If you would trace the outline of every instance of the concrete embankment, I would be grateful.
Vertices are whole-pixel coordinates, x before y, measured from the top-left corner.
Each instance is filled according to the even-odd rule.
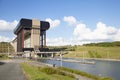
[[[61,61],[71,62],[75,62],[85,64],[95,64],[95,62],[91,61],[83,61],[71,60],[63,60]]]
[[[108,58],[110,59],[106,58],[84,58],[86,60],[97,60],[110,61],[120,61],[120,59],[112,59]],[[77,58],[79,57],[75,58],[73,59],[84,59],[82,58]],[[68,59],[72,59],[72,57],[67,57]],[[64,58],[65,58],[65,57],[64,56]]]
[[[120,61],[120,59],[113,59],[101,58],[84,58],[87,60],[95,60],[108,61]]]

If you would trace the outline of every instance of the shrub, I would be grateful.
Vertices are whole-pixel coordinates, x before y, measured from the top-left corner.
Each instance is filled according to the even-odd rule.
[[[113,80],[110,78],[101,78],[103,79],[99,79],[102,80]]]
[[[0,59],[8,59],[8,55],[6,54],[0,54]]]
[[[88,51],[90,58],[94,58],[96,56],[93,55],[93,51]]]
[[[95,51],[88,51],[90,57],[93,58],[102,58],[102,56]]]
[[[43,67],[45,68],[41,67],[43,68],[39,68],[39,70],[47,74],[53,74],[57,72],[58,71],[54,69],[49,67]]]
[[[68,76],[74,78],[75,78],[72,74],[68,74],[58,69],[53,68],[49,67],[39,67],[38,69],[43,72],[50,75],[55,74],[66,76]]]

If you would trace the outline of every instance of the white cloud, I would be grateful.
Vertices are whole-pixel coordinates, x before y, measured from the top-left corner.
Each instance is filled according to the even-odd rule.
[[[93,29],[90,28],[86,26],[88,25],[81,23],[76,23],[80,21],[73,20],[73,22],[66,19],[66,20],[70,26],[74,24],[75,24],[74,27],[75,25],[72,37],[71,35],[69,39],[65,39],[61,37],[55,38],[48,38],[47,40],[47,44],[51,46],[55,46],[68,45],[80,45],[88,43],[95,43],[109,41],[120,41],[120,29],[118,29],[113,26],[109,26],[102,22],[98,22],[96,25],[96,27],[97,28]]]
[[[49,18],[47,18],[46,21],[48,21],[50,24],[50,28],[54,28],[58,26],[60,24],[60,20],[57,19],[53,20]]]
[[[105,26],[107,25],[101,22],[98,22],[97,25],[97,27],[94,32],[99,32],[101,34],[106,34],[111,35],[116,33],[117,31],[118,30],[114,27],[110,26]]]
[[[3,42],[1,41],[5,42],[9,42],[10,40],[10,38],[9,37],[1,36],[0,37],[0,42]]]
[[[63,44],[64,41],[62,37],[57,37],[59,38],[47,38],[46,43],[47,41],[47,45],[52,46],[64,45]]]
[[[77,26],[75,28],[73,33],[77,38],[78,39],[84,41],[82,40],[93,41],[99,41],[97,42],[101,41],[105,41],[109,40],[113,41],[114,40],[114,36],[118,34],[119,37],[119,33],[116,32],[118,32],[117,28],[111,26],[107,26],[107,25],[101,22],[98,22],[96,26],[96,29],[92,30],[86,26],[87,25],[80,23],[81,24],[77,24]]]
[[[15,20],[12,22],[8,22],[4,20],[0,20],[0,31],[9,31],[14,29],[18,23],[19,22]]]
[[[59,46],[72,45],[82,45],[87,43],[91,43],[93,41],[82,41],[78,39],[74,38],[65,39],[61,37],[57,37],[59,38],[47,38],[47,46]]]
[[[120,28],[114,38],[114,41],[120,41]]]
[[[69,39],[67,40],[61,37],[56,37],[58,38],[47,38],[47,40],[46,41],[48,46],[58,46],[69,45],[73,44],[72,39]]]
[[[87,28],[85,24],[79,23],[81,24],[78,24],[74,30],[74,33],[72,33],[76,36],[80,36],[85,34],[89,34],[91,32],[89,28]]]
[[[68,22],[69,25],[73,25],[77,23],[76,18],[72,16],[66,16],[68,17],[65,16],[63,20],[66,22]]]

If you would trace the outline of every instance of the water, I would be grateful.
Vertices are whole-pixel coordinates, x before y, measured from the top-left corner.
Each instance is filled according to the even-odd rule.
[[[96,64],[86,64],[71,62],[66,62],[62,61],[62,66],[74,69],[87,72],[98,76],[109,77],[110,77],[114,80],[120,80],[120,62],[116,61],[105,61],[97,60],[93,60],[91,61],[95,61]],[[51,64],[56,64],[57,66],[61,66],[61,61],[51,60],[40,60],[43,62]]]

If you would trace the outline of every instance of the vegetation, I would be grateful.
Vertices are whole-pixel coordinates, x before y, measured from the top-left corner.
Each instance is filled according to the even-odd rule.
[[[120,47],[106,47],[92,46],[76,46],[75,51],[72,51],[67,54],[63,55],[63,57],[69,57],[76,58],[80,58],[81,57],[82,59],[84,53],[84,58],[104,58],[108,59],[106,58],[113,59],[120,59]]]
[[[70,77],[64,73],[63,73],[59,71],[57,71],[52,68],[43,68],[39,67],[39,68],[35,66],[30,65],[26,63],[21,63],[21,65],[23,69],[24,70],[26,75],[27,75],[28,79],[29,80],[76,80],[74,78]],[[54,72],[58,74],[56,74],[52,73]]]
[[[68,76],[72,78],[76,78],[73,76],[74,75],[68,74],[56,68],[48,67],[39,67],[39,70],[47,74],[56,74],[66,76]]]
[[[13,52],[14,50],[13,46],[8,42],[0,42],[0,53],[2,53]]]
[[[95,51],[88,51],[90,58],[102,58],[102,56]]]
[[[3,60],[8,59],[8,55],[6,54],[0,54],[0,59],[1,59]]]
[[[60,67],[59,68],[59,69],[73,73],[84,76],[90,78],[94,79],[95,80],[113,80],[110,78],[103,78],[93,75],[89,74],[85,72],[80,71],[71,69],[70,68]]]
[[[52,51],[75,51],[75,47],[73,46],[67,45],[69,46],[48,46],[49,50]]]
[[[74,76],[71,74],[66,73],[64,72],[68,72],[83,76],[90,78],[94,80],[111,80],[113,79],[107,78],[101,78],[97,76],[89,74],[85,72],[80,71],[71,69],[70,68],[60,67],[56,68],[46,67],[39,67],[33,66],[27,63],[21,63],[21,65],[23,69],[23,70],[25,73],[28,79],[29,80],[75,80]]]
[[[63,57],[69,57],[76,58],[76,57],[80,58],[81,57],[82,59],[84,53],[84,57],[87,58],[103,58],[116,59],[120,59],[120,42],[116,41],[117,42],[108,42],[96,43],[84,44],[83,46],[77,45],[73,46],[69,45],[65,46],[49,46],[49,48],[52,52],[52,50],[59,51],[72,51],[67,54],[64,54]]]
[[[96,43],[84,44],[84,46],[93,46],[106,47],[120,47],[120,42],[118,41],[114,42],[108,42]]]

